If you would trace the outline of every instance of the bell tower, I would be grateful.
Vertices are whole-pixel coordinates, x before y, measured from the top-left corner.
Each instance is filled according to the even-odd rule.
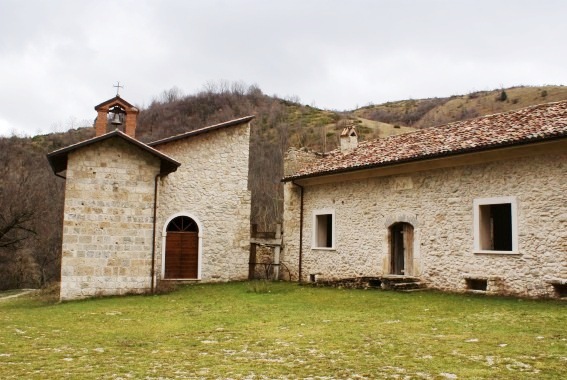
[[[109,119],[111,124],[117,128],[123,125],[124,132],[131,137],[135,138],[136,123],[139,110],[131,104],[121,98],[118,93],[114,98],[108,100],[94,107],[98,114],[95,123],[95,135],[98,136],[105,134],[107,131],[107,127]]]

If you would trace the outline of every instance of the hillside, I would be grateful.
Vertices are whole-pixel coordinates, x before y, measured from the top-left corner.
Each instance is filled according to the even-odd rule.
[[[268,96],[255,86],[244,88],[238,84],[228,88],[213,88],[194,95],[183,96],[174,90],[166,91],[140,113],[137,137],[147,142],[247,115],[253,115],[249,175],[249,184],[252,194],[252,222],[265,229],[282,219],[283,189],[280,181],[283,176],[283,157],[289,147],[303,147],[320,152],[335,149],[338,144],[338,135],[346,123],[356,123],[361,140],[385,137],[390,135],[487,114],[515,109],[530,105],[567,99],[567,87],[559,86],[533,87],[519,87],[441,98],[404,100],[365,107],[349,112],[340,113],[302,105],[294,101]],[[0,168],[3,180],[0,184],[0,289],[39,286],[58,279],[64,192],[64,180],[55,176],[48,166],[45,154],[56,149],[94,136],[93,128],[83,128],[61,133],[41,135],[30,138],[9,137],[0,139],[0,158],[4,165]],[[506,99],[502,99],[502,91],[506,92]]]
[[[515,110],[532,105],[563,100],[567,100],[567,86],[552,86],[532,87],[523,86],[504,89],[497,89],[490,91],[479,91],[464,95],[457,95],[445,98],[412,99],[367,106],[353,111],[354,116],[401,126],[410,126],[416,128],[424,128],[472,118],[485,115]]]

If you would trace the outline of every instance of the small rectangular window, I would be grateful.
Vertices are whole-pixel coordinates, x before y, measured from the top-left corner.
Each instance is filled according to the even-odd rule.
[[[480,214],[480,230],[481,234],[480,241],[481,245],[480,250],[512,251],[512,228],[511,205],[512,204],[506,203],[504,204],[499,204],[481,205],[479,210]]]
[[[517,252],[517,231],[516,208],[516,201],[514,197],[503,197],[499,198],[478,199],[474,201],[474,250],[481,253],[513,253]]]
[[[553,284],[554,290],[557,296],[561,298],[563,298],[567,297],[567,284]]]
[[[320,248],[333,249],[335,244],[334,243],[334,211],[323,210],[319,210],[314,212],[313,225],[313,248]]]
[[[467,278],[466,280],[467,290],[486,291],[487,289],[487,280],[485,279],[479,279]]]

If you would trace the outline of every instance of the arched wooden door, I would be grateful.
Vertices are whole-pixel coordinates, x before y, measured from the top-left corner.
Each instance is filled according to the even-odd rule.
[[[393,224],[390,228],[390,240],[391,262],[391,274],[398,275],[412,275],[413,253],[413,227],[410,223],[401,222]]]
[[[165,268],[164,279],[194,279],[198,278],[199,257],[198,248],[198,226],[193,219],[186,216],[180,216],[175,218],[168,224],[167,229],[165,256]]]

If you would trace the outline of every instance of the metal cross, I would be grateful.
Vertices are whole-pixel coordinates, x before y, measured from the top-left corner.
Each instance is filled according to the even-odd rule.
[[[115,95],[119,96],[119,92],[120,88],[124,88],[124,86],[121,86],[119,81],[118,80],[117,85],[113,85],[113,87],[117,88],[117,94]]]

